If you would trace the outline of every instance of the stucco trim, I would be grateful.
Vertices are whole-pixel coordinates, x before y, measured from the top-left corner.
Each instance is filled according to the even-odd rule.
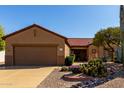
[[[16,44],[12,44],[12,46],[17,46],[22,47],[26,46],[24,47],[28,46],[32,47],[37,46],[58,46],[58,44],[46,43],[14,43]]]

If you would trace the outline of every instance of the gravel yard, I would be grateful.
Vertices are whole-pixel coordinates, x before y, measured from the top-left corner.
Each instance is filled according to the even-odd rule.
[[[63,80],[62,77],[64,74],[67,74],[71,72],[60,72],[59,69],[55,69],[45,80],[38,85],[38,88],[71,88],[69,87],[76,88],[80,88],[84,86],[82,85],[84,81],[80,81],[76,82],[73,81],[73,82]],[[116,71],[118,71],[112,75],[108,78],[105,78],[109,80],[98,85],[92,85],[91,83],[93,82],[89,81],[92,82],[88,84],[90,84],[90,88],[92,87],[99,88],[124,88],[124,70],[122,68],[122,64],[111,63],[107,64],[108,69],[109,68],[111,68]],[[97,82],[99,83],[103,80],[99,80]]]
[[[109,68],[110,70],[109,75],[107,77],[103,78],[98,78],[97,80],[97,78],[92,81],[92,80],[85,81],[81,81],[81,83],[74,85],[74,88],[82,88],[80,87],[85,88],[124,88],[124,72],[123,65],[122,64],[114,63],[107,63],[106,65],[108,70]]]
[[[75,84],[80,83],[78,82],[71,82],[65,81],[62,79],[61,78],[63,75],[67,73],[68,72],[59,72],[59,69],[55,69],[52,73],[51,71],[51,74],[42,82],[38,85],[38,88],[68,88]]]
[[[114,79],[111,80],[107,82],[96,87],[97,88],[124,88],[124,70],[121,71],[116,74],[115,73]]]

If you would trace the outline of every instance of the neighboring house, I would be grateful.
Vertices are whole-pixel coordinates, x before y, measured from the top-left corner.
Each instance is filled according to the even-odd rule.
[[[91,38],[67,38],[63,36],[49,30],[38,25],[34,24],[25,28],[10,34],[3,37],[6,43],[5,60],[5,64],[8,65],[63,65],[64,63],[65,57],[70,55],[71,54],[75,54],[76,56],[75,62],[76,61],[87,61],[91,59],[99,57],[103,57],[103,48],[101,47],[97,47],[93,45],[92,46],[93,39]]]
[[[0,65],[2,63],[3,65],[4,61],[5,51],[0,51]]]

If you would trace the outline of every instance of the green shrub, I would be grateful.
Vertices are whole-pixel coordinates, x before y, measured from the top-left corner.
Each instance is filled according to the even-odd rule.
[[[88,63],[88,65],[92,66],[96,63],[94,61],[96,60],[90,60]]]
[[[75,54],[71,54],[70,56],[73,56],[73,63],[75,60]]]
[[[69,71],[69,68],[65,66],[64,65],[61,69],[61,71]]]
[[[102,64],[102,60],[97,58],[98,59],[91,60],[87,63],[91,66],[95,65],[99,65]]]
[[[91,60],[87,63],[89,64],[81,64],[78,66],[70,66],[70,71],[73,71],[71,72],[75,74],[82,73],[83,73],[90,76],[97,77],[103,77],[107,75],[107,71],[103,64],[102,65],[102,60],[98,59],[93,59],[95,60]]]
[[[86,64],[80,64],[80,71],[83,73],[85,73],[88,65]]]
[[[103,62],[102,59],[98,58],[94,60],[96,61],[96,62],[100,64],[104,63]]]
[[[70,55],[72,56],[67,56],[65,60],[65,64],[66,66],[70,66],[74,63],[75,57],[75,55]]]
[[[98,77],[106,76],[104,75],[108,72],[107,71],[103,64],[102,65],[102,60],[100,59],[93,59],[95,60],[90,60],[88,63],[89,66],[90,64],[91,68],[89,68],[89,73],[87,74],[95,77],[97,76]]]

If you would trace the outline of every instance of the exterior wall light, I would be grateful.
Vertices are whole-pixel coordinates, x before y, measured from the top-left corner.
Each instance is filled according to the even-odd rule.
[[[63,48],[59,48],[59,51],[63,51]]]

